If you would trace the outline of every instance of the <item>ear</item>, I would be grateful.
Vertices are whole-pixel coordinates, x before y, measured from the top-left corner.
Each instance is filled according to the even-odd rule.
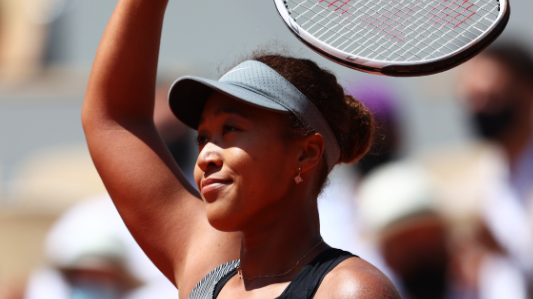
[[[312,169],[320,163],[322,156],[324,151],[325,145],[324,139],[321,134],[317,133],[306,137],[301,140],[301,151],[298,162],[300,167],[302,168],[302,173]]]

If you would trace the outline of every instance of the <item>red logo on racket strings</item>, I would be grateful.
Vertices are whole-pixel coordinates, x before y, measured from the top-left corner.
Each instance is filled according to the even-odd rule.
[[[344,1],[338,0],[334,0],[331,2],[324,0],[319,0],[319,4],[320,3],[326,2],[328,4],[327,7],[328,8],[334,7],[334,11],[338,11],[342,9],[343,10],[339,13],[342,15],[345,15],[349,10],[353,8],[354,7],[348,6],[347,5],[348,3],[352,1],[353,0],[342,0]],[[348,14],[347,16],[353,16],[349,14]]]
[[[425,14],[425,17],[429,17],[426,23],[434,22],[431,25],[436,26],[441,25],[439,29],[441,29],[449,25],[453,25],[452,30],[464,23],[474,15],[478,11],[474,11],[474,4],[468,3],[469,0],[453,0],[455,1],[444,0],[437,6],[433,8]],[[449,2],[447,5],[446,2]]]
[[[406,6],[400,7],[396,4],[392,6],[395,9],[379,9],[371,14],[363,16],[360,24],[371,30],[379,30],[378,34],[384,34],[384,36],[390,36],[390,40],[402,41],[408,36],[405,32],[408,26],[412,29],[426,26],[438,26],[440,31],[444,27],[452,30],[463,24],[477,13],[473,4],[469,3],[469,0],[444,0],[432,8],[422,1],[411,7]],[[348,12],[355,8],[347,4],[353,0],[319,0],[319,4],[327,4],[327,9],[332,9],[347,18],[355,16]],[[413,22],[417,20],[422,21],[423,25],[415,25],[418,27],[413,27]],[[364,12],[362,8],[358,13]]]

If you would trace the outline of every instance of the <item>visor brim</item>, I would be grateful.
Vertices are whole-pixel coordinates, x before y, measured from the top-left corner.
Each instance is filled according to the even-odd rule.
[[[168,98],[170,109],[178,119],[191,128],[197,130],[201,116],[206,103],[213,92],[219,92],[235,99],[262,109],[280,113],[289,113],[288,109],[257,92],[250,90],[245,87],[229,82],[221,82],[205,78],[190,76],[184,76],[175,81],[170,89]]]

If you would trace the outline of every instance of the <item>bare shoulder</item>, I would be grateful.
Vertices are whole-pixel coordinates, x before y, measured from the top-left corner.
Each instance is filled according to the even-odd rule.
[[[315,297],[316,298],[349,299],[347,298],[368,299],[402,299],[396,288],[392,283],[382,272],[372,265],[364,260],[356,257],[352,257],[344,261],[327,274],[319,288]]]

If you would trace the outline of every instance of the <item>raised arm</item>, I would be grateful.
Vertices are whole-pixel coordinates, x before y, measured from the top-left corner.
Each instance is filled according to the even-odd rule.
[[[236,236],[221,233],[211,228],[207,222],[203,205],[196,190],[190,185],[172,158],[156,130],[153,121],[154,100],[158,57],[164,12],[169,0],[120,0],[104,33],[93,67],[82,111],[83,126],[94,163],[123,219],[137,241],[162,272],[182,290],[180,284],[187,284],[183,287],[188,290],[207,270],[238,255],[238,243]],[[216,255],[202,256],[202,252],[215,245],[223,244]],[[185,269],[194,265],[196,270],[191,272]],[[183,279],[185,270],[188,276]]]

